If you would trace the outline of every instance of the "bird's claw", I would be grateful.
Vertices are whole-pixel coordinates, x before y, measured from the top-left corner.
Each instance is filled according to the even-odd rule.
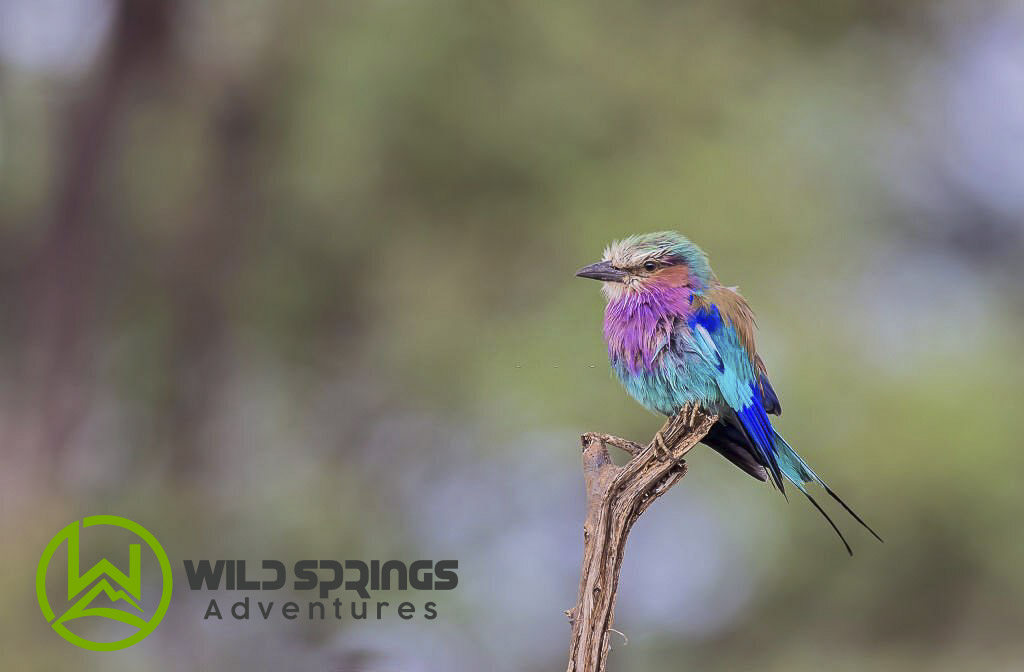
[[[655,435],[653,441],[657,455],[666,460],[673,459],[672,455],[664,439],[662,432],[658,431]]]
[[[675,456],[665,440],[663,433],[659,430],[655,435],[653,441],[656,455],[662,460],[674,462],[680,465],[684,463],[683,459]]]

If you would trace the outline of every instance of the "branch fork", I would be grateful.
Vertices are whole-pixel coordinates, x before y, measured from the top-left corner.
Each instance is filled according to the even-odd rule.
[[[692,447],[701,441],[718,419],[695,405],[687,405],[667,421],[646,447],[629,440],[601,433],[582,434],[582,460],[587,503],[584,525],[584,549],[578,600],[576,605],[566,612],[572,627],[567,672],[606,672],[619,576],[627,538],[632,525],[647,508],[685,475],[686,465],[683,458]],[[614,446],[630,454],[632,459],[622,467],[616,466],[609,455],[608,446]]]

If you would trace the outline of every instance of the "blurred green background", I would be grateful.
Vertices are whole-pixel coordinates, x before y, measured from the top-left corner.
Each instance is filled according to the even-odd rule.
[[[662,423],[630,400],[609,374],[600,331],[602,301],[596,284],[572,277],[614,237],[675,227],[706,248],[722,281],[739,285],[759,314],[759,344],[785,408],[780,431],[888,541],[880,546],[840,516],[858,555],[851,560],[815,511],[755,483],[705,448],[693,453],[690,476],[646,514],[633,532],[620,587],[612,670],[1012,670],[1024,667],[1024,536],[1020,533],[1024,363],[1024,11],[1019,2],[834,0],[594,3],[564,2],[192,0],[0,0],[0,529],[4,536],[0,645],[4,669],[164,670],[519,671],[563,669],[579,569],[582,502],[578,434],[591,429],[646,440]],[[209,594],[186,591],[180,560],[200,558],[458,558],[460,588],[438,597],[438,620],[203,622]],[[178,587],[165,622],[143,643],[114,655],[81,652],[56,637],[38,613],[32,580],[42,547],[67,522],[96,513],[124,514],[151,529],[171,555]]]

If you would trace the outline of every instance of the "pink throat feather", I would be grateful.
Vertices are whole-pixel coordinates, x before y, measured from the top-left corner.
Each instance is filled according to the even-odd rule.
[[[644,290],[627,292],[610,300],[606,306],[604,320],[604,337],[608,347],[609,356],[613,363],[620,360],[631,374],[653,370],[657,356],[669,343],[675,318],[687,319],[692,311],[691,304],[692,290],[686,286],[657,286]]]

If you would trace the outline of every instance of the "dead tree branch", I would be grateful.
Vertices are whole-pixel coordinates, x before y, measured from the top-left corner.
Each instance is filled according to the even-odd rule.
[[[628,534],[633,524],[652,502],[671,488],[687,472],[683,456],[706,435],[718,418],[696,407],[687,406],[666,422],[659,433],[671,458],[665,455],[656,437],[645,447],[625,439],[598,433],[587,433],[582,436],[582,459],[587,502],[586,518],[584,524],[584,549],[578,603],[567,612],[572,626],[567,672],[606,672],[619,575]],[[619,467],[613,463],[607,449],[610,444],[633,455],[626,465]]]

